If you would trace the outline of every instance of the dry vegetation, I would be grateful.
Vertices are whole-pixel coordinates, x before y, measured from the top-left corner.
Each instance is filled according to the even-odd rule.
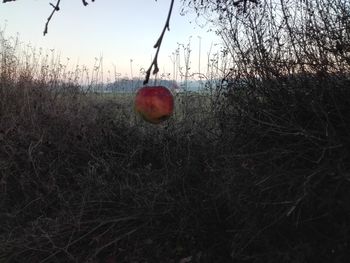
[[[294,47],[279,49],[261,47],[261,41],[233,42],[231,54],[247,54],[228,75],[225,71],[227,83],[206,102],[194,104],[191,97],[180,98],[175,116],[163,125],[155,126],[143,122],[133,114],[131,103],[126,100],[80,92],[72,74],[67,77],[57,65],[44,60],[34,66],[26,60],[31,56],[22,56],[16,50],[16,40],[0,37],[0,262],[92,262],[96,263],[131,262],[337,262],[348,262],[350,258],[350,103],[349,50],[336,51],[326,48],[329,43],[319,43],[313,34],[304,39],[287,28],[286,35]],[[248,22],[255,23],[258,13],[251,12],[245,21],[231,26],[251,36],[261,31],[240,30],[240,26],[251,28]],[[349,47],[349,27],[342,37],[344,47]],[[236,39],[234,31],[226,37]],[[295,50],[289,53],[287,64],[285,52]],[[301,67],[304,62],[310,66]],[[331,38],[321,37],[330,42]]]

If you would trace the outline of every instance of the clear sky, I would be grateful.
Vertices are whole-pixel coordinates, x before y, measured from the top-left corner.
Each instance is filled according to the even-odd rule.
[[[18,0],[14,2],[0,3],[0,28],[6,28],[4,33],[8,36],[19,34],[20,41],[45,49],[54,49],[61,54],[63,58],[70,57],[70,64],[77,64],[92,67],[95,61],[95,57],[103,57],[104,71],[111,70],[115,64],[117,72],[130,76],[132,70],[134,76],[138,76],[140,68],[148,68],[152,57],[155,53],[153,46],[158,38],[165,23],[171,0],[97,0],[84,7],[81,0],[61,0],[60,11],[56,12],[50,23],[48,35],[43,36],[44,25],[52,9],[48,2],[56,3],[55,0],[48,1],[44,0]],[[201,52],[201,69],[205,67],[205,60],[212,44],[221,42],[213,32],[208,32],[208,27],[202,28],[196,23],[194,14],[188,14],[183,17],[180,13],[181,5],[180,0],[176,0],[170,23],[170,31],[167,30],[159,56],[160,73],[171,73],[173,66],[170,57],[177,47],[178,43],[187,44],[191,36],[191,52],[192,71],[198,71],[199,63],[198,57]],[[201,42],[201,48],[199,53],[199,42]]]

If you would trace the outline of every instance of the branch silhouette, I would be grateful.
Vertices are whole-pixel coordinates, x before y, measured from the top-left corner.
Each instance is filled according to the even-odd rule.
[[[46,21],[45,26],[43,34],[45,36],[48,32],[48,26],[55,12],[59,11],[60,10],[59,5],[61,0],[57,0],[57,1],[56,5],[55,5],[51,3],[50,4],[53,8],[53,10],[49,17],[47,19],[47,23]]]
[[[46,24],[45,22],[45,26],[43,34],[45,36],[48,32],[48,26],[55,12],[59,11],[60,10],[59,5],[61,0],[57,0],[57,1],[56,5],[55,5],[51,3],[50,4],[53,8],[53,10],[49,17],[48,18]],[[89,5],[88,4],[86,0],[82,0],[83,5],[85,6]],[[5,1],[16,1],[14,0],[2,0]],[[90,0],[93,2],[96,0]]]
[[[86,0],[82,0],[83,5],[85,6],[89,5],[88,4]],[[92,0],[93,3],[95,0]]]
[[[56,12],[60,10],[60,6],[59,8],[60,2],[62,0],[57,0],[56,4],[49,3],[53,8],[52,12],[51,13],[47,19],[46,23],[45,24],[43,35],[45,36],[48,32],[48,27],[50,22],[52,18],[55,13]],[[3,0],[3,3],[12,2],[17,1],[15,0]],[[86,6],[88,5],[88,2],[86,0],[82,0],[83,5]],[[93,2],[96,0],[90,0]]]
[[[161,34],[156,43],[156,44],[152,47],[157,48],[155,56],[150,66],[146,72],[146,76],[144,81],[143,84],[145,85],[148,83],[152,69],[154,66],[153,72],[151,73],[156,74],[159,72],[158,61],[158,56],[165,32],[168,29],[170,31],[169,23],[173,8],[174,2],[174,0],[171,0],[171,2],[167,18],[165,25],[161,33]]]

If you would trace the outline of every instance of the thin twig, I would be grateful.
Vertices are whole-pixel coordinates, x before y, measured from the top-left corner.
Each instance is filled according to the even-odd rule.
[[[88,4],[86,0],[82,0],[83,5],[85,6],[89,5]],[[93,3],[95,0],[92,0]]]
[[[44,33],[43,31],[44,37],[48,32],[48,26],[55,12],[60,10],[59,5],[61,0],[57,0],[57,1],[56,5],[55,5],[51,3],[50,4],[53,8],[53,10],[48,18],[46,23],[45,24]],[[89,4],[85,1],[87,0],[82,0],[84,6],[86,6]],[[3,2],[14,1],[16,0],[3,0]],[[96,0],[90,0],[93,2]]]
[[[53,10],[49,17],[48,18],[46,24],[45,22],[45,26],[43,34],[45,36],[48,32],[48,27],[49,23],[51,20],[55,12],[60,10],[59,5],[61,0],[57,0],[56,6],[55,4],[54,6],[51,2],[50,4],[53,8]]]
[[[256,0],[236,0],[238,1],[234,1],[232,4],[235,6],[237,6],[243,2],[243,12],[246,13],[247,9],[247,3],[248,1],[256,4],[259,2]]]
[[[164,27],[161,34],[153,48],[157,48],[157,50],[154,58],[150,66],[146,72],[146,76],[144,81],[143,83],[144,85],[148,83],[150,77],[151,71],[154,65],[154,69],[152,73],[155,74],[159,72],[158,61],[158,56],[163,39],[166,29],[167,29],[170,31],[169,25],[170,19],[171,16],[174,3],[174,0],[171,0],[171,2],[167,19]]]

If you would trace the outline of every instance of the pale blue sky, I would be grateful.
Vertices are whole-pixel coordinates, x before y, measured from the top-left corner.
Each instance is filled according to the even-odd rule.
[[[54,49],[62,54],[63,58],[69,57],[72,65],[77,63],[91,67],[95,61],[95,57],[103,56],[104,72],[116,65],[117,72],[130,75],[130,59],[132,59],[133,76],[137,76],[141,67],[148,68],[152,57],[155,53],[153,46],[158,38],[163,27],[167,16],[170,0],[97,0],[84,8],[81,0],[61,0],[61,10],[55,14],[49,26],[49,33],[43,37],[44,24],[52,9],[47,0],[18,0],[7,4],[0,3],[0,28],[4,28],[6,23],[6,36],[18,34],[21,41],[45,49]],[[177,43],[187,44],[190,36],[192,36],[191,44],[192,52],[191,58],[193,72],[198,70],[199,41],[198,36],[201,36],[202,68],[205,68],[206,57],[212,43],[219,43],[220,41],[213,32],[208,32],[208,27],[202,28],[196,24],[194,14],[180,15],[181,2],[176,0],[170,23],[170,31],[167,30],[159,56],[159,65],[161,72],[172,72],[172,64],[169,57],[177,47]]]

